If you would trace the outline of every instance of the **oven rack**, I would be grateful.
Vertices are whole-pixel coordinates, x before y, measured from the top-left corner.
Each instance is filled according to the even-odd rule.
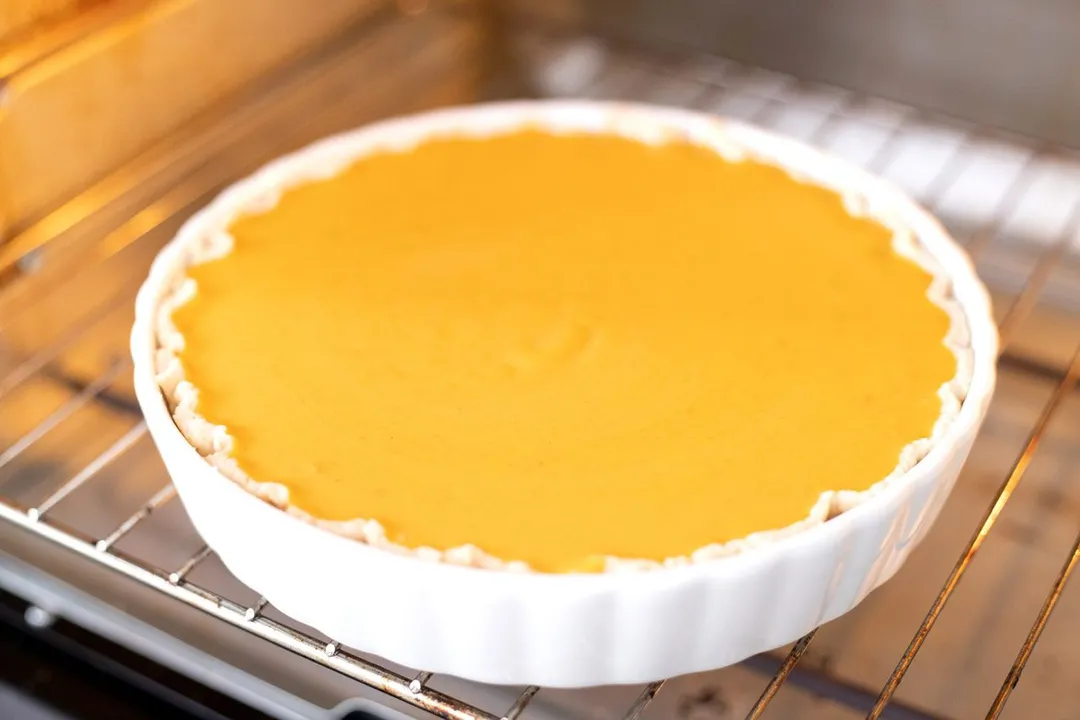
[[[511,720],[523,715],[541,688],[526,687],[508,708],[483,709],[431,688],[431,673],[402,674],[368,660],[345,648],[268,617],[265,598],[250,604],[237,602],[192,582],[188,575],[213,554],[206,546],[172,569],[157,567],[114,545],[175,499],[175,490],[167,484],[148,497],[142,507],[104,534],[92,536],[53,519],[52,512],[81,487],[97,481],[105,470],[147,433],[141,420],[98,456],[31,506],[0,495],[1,520],[232,625],[436,716],[461,720]],[[880,718],[938,617],[1026,472],[1049,422],[1080,380],[1080,346],[1065,369],[1013,351],[1012,339],[1068,256],[1080,225],[1080,196],[1078,192],[1054,237],[1040,248],[1034,267],[1001,319],[1002,363],[1056,379],[1056,385],[1026,443],[979,523],[867,717]],[[723,71],[700,81],[700,68],[672,67],[647,56],[628,61],[640,77],[632,81],[616,64],[594,74],[580,87],[562,94],[666,100],[662,95],[677,87],[684,95],[665,101],[695,106],[716,105],[739,94],[761,100],[747,119],[768,126],[789,112],[794,103],[787,92],[817,91],[794,78],[769,74],[770,87],[785,87],[785,94],[747,89],[746,79],[761,76],[760,71],[717,59]],[[1027,158],[999,196],[988,219],[957,234],[976,257],[1001,234],[1032,191],[1034,172],[1040,161],[1072,160],[1069,149],[1030,144]],[[32,282],[41,269],[40,260],[63,252],[65,233],[42,221],[0,248],[0,276],[13,271],[16,280],[0,285],[0,308],[19,308],[20,283]],[[128,361],[119,361],[91,380],[25,434],[0,451],[0,469],[14,460],[88,404],[102,400],[113,383],[131,370]],[[999,716],[1080,556],[1079,535],[1047,595],[986,717]],[[991,129],[969,126],[920,194],[930,208],[935,210],[977,157],[969,152],[983,140],[1001,136]],[[156,213],[150,220],[126,221],[123,241],[107,245],[113,254],[141,242],[153,242],[154,232],[187,215],[216,185],[179,186],[183,198],[152,206]],[[35,351],[0,379],[0,399],[41,373],[78,338],[94,331],[101,314],[94,313],[68,330],[62,338]],[[876,99],[842,91],[805,139],[824,145],[854,112],[879,105]],[[904,108],[899,122],[885,125],[885,139],[863,164],[879,173],[905,152],[900,143],[907,129],[929,118],[918,111]],[[814,639],[816,630],[794,644],[746,717],[761,718]],[[647,684],[621,716],[629,720],[640,717],[664,683]],[[133,188],[145,177],[133,171],[128,178]],[[47,293],[26,293],[36,303]],[[624,83],[612,94],[613,77]],[[177,140],[178,156],[186,145]],[[96,263],[110,255],[98,253]]]

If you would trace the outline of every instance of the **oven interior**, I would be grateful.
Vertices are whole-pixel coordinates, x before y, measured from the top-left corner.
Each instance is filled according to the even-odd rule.
[[[15,635],[4,637],[6,663],[39,652],[67,652],[146,693],[149,702],[178,703],[200,717],[577,719],[878,718],[941,720],[973,717],[1072,718],[1080,704],[1079,596],[1064,586],[1080,554],[1080,104],[1080,6],[1043,0],[909,2],[637,0],[330,0],[326,2],[231,0],[21,0],[0,10],[0,616]],[[134,294],[155,254],[187,217],[229,182],[318,137],[390,115],[483,99],[550,96],[619,99],[683,106],[744,119],[823,147],[896,182],[940,216],[970,253],[994,297],[1003,342],[998,393],[969,463],[935,527],[898,575],[853,611],[793,645],[726,669],[642,687],[575,690],[485,687],[360,655],[290,621],[231,577],[189,525],[149,439],[133,397],[126,346]]]

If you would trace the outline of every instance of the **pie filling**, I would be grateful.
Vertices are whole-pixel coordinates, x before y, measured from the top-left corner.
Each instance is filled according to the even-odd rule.
[[[957,359],[945,344],[950,316],[927,297],[932,274],[893,251],[891,231],[873,220],[853,218],[837,193],[792,179],[783,170],[757,161],[730,162],[688,141],[649,145],[611,135],[559,135],[523,130],[496,137],[431,139],[410,150],[372,154],[332,178],[287,190],[271,210],[243,214],[229,225],[234,247],[225,257],[186,268],[198,290],[171,315],[185,342],[179,355],[185,378],[198,392],[198,415],[229,433],[232,458],[247,478],[288,488],[288,505],[322,521],[375,519],[396,546],[445,550],[470,544],[495,557],[551,572],[600,570],[608,557],[660,561],[803,521],[826,491],[864,491],[895,471],[902,448],[930,435],[943,410],[939,389],[957,374]]]

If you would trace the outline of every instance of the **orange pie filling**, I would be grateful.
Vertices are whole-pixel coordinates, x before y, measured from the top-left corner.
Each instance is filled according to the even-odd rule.
[[[865,491],[895,471],[903,449],[930,436],[944,408],[940,389],[957,375],[957,359],[945,343],[951,316],[928,298],[932,273],[894,251],[893,232],[874,220],[852,217],[837,193],[792,179],[782,170],[759,161],[728,162],[711,150],[678,140],[655,146],[607,135],[558,135],[524,130],[486,139],[431,139],[408,151],[375,153],[329,179],[286,190],[273,208],[242,214],[229,227],[233,247],[222,257],[185,268],[196,289],[170,316],[184,342],[178,353],[184,379],[197,393],[197,416],[226,430],[230,474],[279,491],[270,499],[333,528],[357,519],[389,545],[438,555],[458,547],[479,548],[470,557],[496,558],[551,572],[602,570],[609,557],[661,563],[829,514],[831,491]]]

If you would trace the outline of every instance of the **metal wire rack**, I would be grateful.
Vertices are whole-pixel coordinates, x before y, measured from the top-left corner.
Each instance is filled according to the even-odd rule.
[[[133,165],[123,179],[123,193],[108,183],[17,236],[0,250],[0,311],[0,361],[0,402],[47,372],[74,343],[101,331],[102,317],[133,298],[130,281],[97,307],[81,314],[61,333],[27,349],[12,350],[11,324],[17,312],[46,302],[95,263],[103,266],[119,255],[147,248],[148,257],[173,228],[238,168],[235,163],[219,174],[190,175],[173,169],[188,155],[204,159],[242,137],[251,137],[244,146],[275,154],[279,147],[265,140],[281,118],[295,118],[297,91],[313,73],[303,69],[258,108],[230,109],[210,129],[172,140],[164,154]],[[511,720],[522,716],[542,689],[527,687],[508,708],[483,709],[432,688],[430,673],[403,674],[383,667],[332,641],[328,642],[267,616],[266,599],[240,603],[191,581],[190,574],[213,554],[205,545],[176,567],[158,567],[134,553],[121,551],[116,545],[176,498],[172,485],[162,485],[131,515],[116,522],[107,532],[90,534],[54,518],[55,512],[82,487],[102,480],[103,470],[125,455],[147,432],[140,420],[77,471],[29,505],[0,495],[0,519],[256,636],[439,717],[460,720]],[[714,58],[669,63],[646,57],[605,59],[601,69],[582,73],[586,79],[562,94],[637,98],[709,108],[741,108],[746,119],[765,125],[799,127],[808,141],[828,147],[838,144],[852,119],[869,117],[877,138],[861,160],[872,171],[886,173],[911,154],[904,140],[914,128],[936,121],[912,109],[882,104],[873,98],[803,84],[794,78],[769,74],[762,86],[762,72]],[[867,717],[880,718],[938,618],[1024,475],[1050,421],[1080,380],[1080,346],[1066,369],[1038,366],[1058,382],[1018,456],[888,680]],[[1012,231],[1015,219],[1037,188],[1036,176],[1045,163],[1071,162],[1070,151],[1007,137],[1022,157],[978,221],[954,220],[954,230],[975,256],[999,235]],[[1003,363],[1032,364],[1030,360],[1010,354],[1010,342],[1067,256],[1080,228],[1080,188],[1076,194],[1043,246],[1036,264],[1001,321]],[[115,361],[97,375],[75,384],[72,394],[0,451],[0,470],[16,460],[90,403],[115,400],[115,385],[131,369],[126,361]],[[982,127],[961,127],[930,177],[922,177],[918,196],[949,219],[946,204],[967,173],[980,162],[979,145],[999,135]],[[1078,535],[986,717],[995,718],[1002,712],[1080,556]],[[814,640],[817,630],[796,642],[745,717],[761,718]],[[657,682],[643,688],[621,718],[640,718],[665,683]],[[166,190],[134,206],[114,201],[158,180]],[[324,111],[333,122],[309,124],[310,135],[357,120],[356,114]],[[102,236],[100,222],[110,211],[126,218]],[[542,38],[532,44],[550,55],[558,43]],[[105,349],[116,356],[123,355],[122,336]]]

